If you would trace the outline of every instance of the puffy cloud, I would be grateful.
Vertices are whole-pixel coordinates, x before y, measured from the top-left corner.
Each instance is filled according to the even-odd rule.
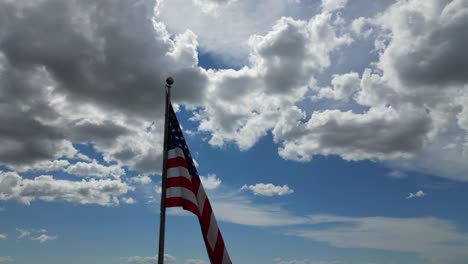
[[[97,152],[102,152],[107,161],[116,161],[145,172],[154,172],[160,170],[162,135],[156,131],[146,132],[147,124],[154,121],[158,128],[162,127],[163,97],[163,84],[168,71],[173,74],[181,88],[174,92],[174,100],[187,103],[200,101],[207,79],[203,71],[197,67],[196,37],[189,31],[171,39],[163,24],[154,19],[154,2],[148,1],[135,2],[121,1],[102,2],[98,1],[72,1],[42,0],[32,3],[25,1],[1,1],[0,9],[5,11],[0,21],[0,82],[1,120],[0,141],[3,147],[0,152],[0,162],[13,168],[21,167],[23,171],[37,163],[64,157],[80,157],[71,143],[93,144]],[[35,24],[35,30],[30,29],[31,24]],[[154,89],[159,84],[161,89]],[[154,144],[145,144],[150,141]]]
[[[125,204],[135,204],[136,202],[136,200],[134,198],[130,197],[123,197],[122,200]]]
[[[279,186],[274,185],[270,183],[266,184],[262,183],[258,183],[254,185],[245,185],[241,187],[241,190],[248,190],[252,191],[255,195],[266,196],[281,196],[291,194],[295,191],[291,189],[287,185]]]
[[[303,116],[302,112],[295,104],[302,101],[309,89],[309,85],[315,83],[314,75],[330,65],[330,53],[339,47],[350,43],[351,39],[347,36],[337,36],[332,25],[332,15],[324,13],[318,15],[307,21],[284,18],[278,20],[271,31],[264,35],[255,35],[250,38],[249,43],[252,51],[250,55],[251,66],[242,68],[238,70],[221,70],[208,72],[210,79],[209,88],[210,94],[219,100],[207,100],[202,111],[197,112],[192,120],[200,121],[199,130],[208,132],[212,135],[209,144],[221,146],[228,142],[235,142],[241,150],[249,149],[262,137],[266,135],[268,130],[275,129],[288,133],[284,128],[291,127],[283,122],[292,112],[294,116]]]
[[[335,11],[339,9],[341,9],[345,7],[348,1],[349,0],[322,0],[322,7],[324,11],[329,12]]]
[[[105,166],[100,164],[95,160],[91,161],[93,162],[88,163],[82,162],[78,162],[69,166],[65,171],[68,173],[73,174],[78,176],[91,177],[107,177],[111,176],[115,178],[118,178],[126,173],[121,167],[117,165]]]
[[[0,232],[0,240],[4,240],[7,239],[8,235],[6,234],[1,234]]]
[[[204,188],[207,190],[212,190],[218,188],[221,184],[221,179],[217,178],[215,174],[209,174],[205,177],[206,176],[200,176],[200,179]]]
[[[279,153],[283,158],[304,161],[310,160],[313,155],[339,155],[348,160],[379,159],[411,158],[427,144],[429,132],[432,126],[431,120],[423,110],[409,109],[406,113],[399,112],[390,107],[384,108],[372,108],[364,114],[357,114],[350,111],[328,110],[314,112],[309,121],[302,126],[302,132],[293,137],[284,139],[283,146],[279,149]]]
[[[64,159],[60,160],[48,160],[40,162],[37,163],[32,166],[17,167],[17,171],[22,172],[28,171],[31,170],[48,172],[55,171],[60,171],[66,168],[71,164],[68,160],[62,160]]]
[[[39,235],[41,236],[33,237],[29,238],[34,241],[39,241],[40,243],[44,243],[48,241],[56,240],[57,238],[57,236],[51,236],[44,234]]]
[[[118,197],[127,193],[131,188],[127,184],[120,181],[107,179],[103,180],[90,180],[74,181],[54,179],[52,176],[44,175],[30,179],[26,179],[14,172],[0,172],[0,200],[15,200],[23,204],[29,205],[33,200],[54,201],[65,201],[77,204],[97,204],[105,206],[115,205],[119,204]]]
[[[327,243],[338,248],[366,248],[418,253],[427,259],[431,259],[435,263],[450,263],[447,261],[463,257],[459,259],[466,259],[468,246],[467,234],[462,231],[453,223],[449,221],[431,217],[415,218],[368,217],[346,217],[330,215],[311,215],[310,220],[311,228],[299,230],[290,231],[289,234]],[[327,227],[314,227],[313,225],[320,225],[327,224]]]
[[[358,74],[354,72],[341,75],[335,75],[331,81],[332,87],[327,87],[323,88],[318,91],[318,96],[312,98],[322,99],[320,98],[327,98],[337,100],[349,100],[354,93],[359,90],[361,81]]]
[[[415,193],[409,193],[409,194],[406,198],[406,199],[421,198],[427,195],[426,193],[425,193],[421,190],[420,190]]]
[[[150,177],[146,175],[137,175],[139,176],[131,177],[129,180],[129,182],[136,184],[141,184],[143,185],[150,184],[152,181]]]

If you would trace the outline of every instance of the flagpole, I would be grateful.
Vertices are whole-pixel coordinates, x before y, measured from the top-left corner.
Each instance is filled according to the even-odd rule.
[[[168,118],[169,111],[171,90],[171,85],[175,82],[171,76],[166,79],[165,91],[166,89],[165,110],[164,137],[163,158],[162,180],[161,193],[160,222],[159,243],[158,260],[158,264],[164,264],[164,250],[165,228],[166,204],[166,190],[167,168],[168,142],[168,129],[169,125]]]

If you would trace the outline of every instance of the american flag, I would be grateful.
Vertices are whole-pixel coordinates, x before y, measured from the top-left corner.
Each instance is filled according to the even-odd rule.
[[[202,185],[193,160],[185,140],[176,116],[171,104],[170,106],[169,113],[168,149],[166,191],[166,207],[181,207],[186,210],[191,212],[198,217],[209,258],[212,264],[232,264],[231,260],[224,244],[223,238],[219,229],[208,198]]]

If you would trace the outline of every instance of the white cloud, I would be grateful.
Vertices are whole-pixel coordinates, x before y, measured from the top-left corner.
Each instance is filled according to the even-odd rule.
[[[141,184],[143,185],[150,184],[152,181],[150,177],[146,175],[138,175],[138,176],[130,178],[129,181],[129,182],[137,184]]]
[[[136,202],[136,200],[134,198],[130,197],[123,197],[122,200],[125,204],[135,204]]]
[[[409,194],[406,198],[406,199],[421,198],[427,195],[426,193],[425,193],[421,190],[420,190],[415,193],[409,193]]]
[[[16,227],[16,231],[20,232],[19,233],[19,235],[17,239],[20,239],[28,237],[32,234],[31,233],[30,231],[17,228]]]
[[[111,176],[117,178],[125,174],[125,171],[120,166],[116,165],[107,166],[99,164],[96,159],[89,163],[82,162],[78,162],[69,166],[65,171],[68,173],[79,176],[90,177],[107,177]]]
[[[312,98],[317,99],[327,98],[337,100],[349,100],[354,93],[359,90],[360,86],[360,80],[359,75],[355,72],[345,74],[341,75],[334,75],[332,81],[331,80],[332,87],[328,87],[322,88],[318,91],[318,95]]]
[[[327,12],[332,12],[341,9],[345,7],[348,1],[349,0],[322,0],[322,6],[323,10]]]
[[[158,261],[158,257],[156,256],[132,256],[124,258],[127,264],[152,264],[157,262]],[[175,257],[171,255],[166,253],[165,255],[164,253],[164,263],[171,264],[176,264],[177,262]]]
[[[220,186],[222,181],[214,174],[209,174],[205,177],[206,176],[200,176],[200,179],[204,188],[207,190],[213,190],[219,187]]]
[[[56,240],[57,238],[57,236],[51,236],[44,234],[39,235],[41,236],[33,237],[29,238],[34,241],[39,241],[40,243],[44,243],[48,241]]]
[[[45,161],[39,162],[31,166],[18,166],[16,171],[23,172],[31,170],[48,172],[53,171],[60,171],[64,169],[70,165],[70,162],[67,160],[49,160]]]
[[[0,240],[4,240],[7,239],[8,235],[6,234],[1,234],[0,232]]]
[[[305,217],[297,216],[292,214],[282,207],[275,205],[266,205],[256,204],[248,198],[241,195],[237,192],[226,192],[222,194],[215,194],[211,195],[210,199],[212,206],[217,218],[222,221],[250,226],[284,226],[302,224],[306,223],[309,220]]]
[[[447,260],[463,256],[468,257],[468,235],[461,230],[452,222],[432,217],[410,218],[372,217],[346,217],[330,215],[313,215],[309,217],[309,222],[312,226],[308,229],[294,230],[287,233],[289,234],[327,243],[337,248],[365,248],[417,253],[426,258],[432,260],[436,263],[444,263],[448,262]],[[327,227],[318,227],[322,224],[327,224]]]
[[[15,200],[28,206],[33,200],[54,201],[67,201],[76,204],[97,204],[107,206],[119,204],[118,197],[125,194],[133,188],[117,179],[113,180],[108,179],[102,180],[94,180],[96,179],[77,181],[61,180],[55,179],[51,176],[47,175],[43,175],[32,179],[26,179],[14,172],[0,172],[0,200]]]
[[[252,191],[255,195],[266,196],[281,196],[291,194],[295,191],[291,189],[286,185],[281,186],[279,185],[277,186],[270,183],[266,184],[262,183],[258,183],[254,185],[243,185],[241,189],[242,190],[248,190]]]

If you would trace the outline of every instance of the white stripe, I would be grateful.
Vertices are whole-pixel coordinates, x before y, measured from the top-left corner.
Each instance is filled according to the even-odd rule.
[[[200,184],[197,194],[198,207],[201,215],[202,213],[203,215],[203,211],[206,198],[206,194],[203,187],[201,183]]]
[[[218,233],[218,228],[214,214],[212,212],[211,217],[209,229],[207,235],[207,239],[210,245],[212,250],[214,251],[217,239]]]
[[[182,149],[180,148],[173,148],[175,149],[170,149],[168,152],[168,159],[179,157],[181,157],[185,159],[184,153]]]
[[[226,249],[226,248],[225,246],[224,250],[222,262],[222,264],[232,264],[232,261],[231,261],[228,253]]]
[[[195,195],[194,196],[193,192],[186,188],[180,187],[171,187],[167,189],[166,198],[173,198],[180,197],[190,201],[191,202],[196,205],[197,203],[197,201]]]
[[[190,180],[191,180],[191,176],[189,172],[185,167],[179,166],[180,167],[169,168],[167,171],[167,176],[168,178],[175,177],[180,177],[182,176]]]

